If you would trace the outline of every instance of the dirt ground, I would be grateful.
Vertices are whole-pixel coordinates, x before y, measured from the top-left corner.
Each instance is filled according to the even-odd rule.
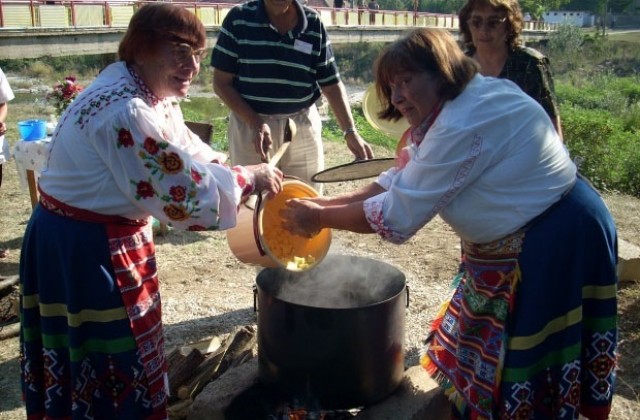
[[[168,348],[198,341],[214,336],[224,336],[236,326],[251,324],[256,320],[253,301],[253,288],[257,272],[255,267],[238,262],[228,247],[225,234],[221,232],[184,232],[171,230],[156,241],[167,344]],[[448,295],[450,281],[456,269],[460,249],[456,235],[439,219],[435,219],[406,244],[399,246],[383,242],[374,235],[359,235],[343,232],[334,232],[330,253],[356,255],[384,261],[396,266],[405,274],[410,293],[409,305],[406,314],[406,366],[417,364],[422,340],[439,305]],[[618,387],[614,399],[613,419],[640,418],[640,370],[635,349],[640,343],[638,315],[640,311],[640,282],[620,285],[620,319],[621,331]],[[2,210],[0,214],[0,247],[9,248],[10,255],[0,262],[0,275],[17,274],[20,240],[30,209],[27,193],[18,187],[14,164],[5,165],[5,178],[0,193]],[[0,342],[0,419],[23,419],[24,413],[20,400],[17,338]],[[640,200],[624,196],[607,194],[605,198],[617,221],[620,238],[640,246]],[[350,161],[350,155],[343,144],[328,142],[326,146],[327,167]],[[329,195],[356,187],[366,181],[325,184],[325,194]],[[377,157],[385,157],[388,152],[377,150]]]

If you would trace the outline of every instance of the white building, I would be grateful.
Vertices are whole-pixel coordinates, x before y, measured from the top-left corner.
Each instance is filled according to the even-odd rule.
[[[568,24],[580,27],[589,27],[595,25],[595,17],[591,12],[577,11],[550,11],[544,13],[543,18],[546,23],[561,24]]]

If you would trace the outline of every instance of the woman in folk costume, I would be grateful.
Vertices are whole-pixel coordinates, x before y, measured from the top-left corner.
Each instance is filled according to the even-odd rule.
[[[167,365],[164,354],[160,299],[150,215],[178,230],[220,230],[235,226],[238,204],[254,191],[280,192],[282,173],[265,165],[229,167],[223,164],[225,156],[212,150],[186,127],[176,98],[185,96],[206,54],[204,27],[194,14],[169,2],[144,5],[135,13],[119,47],[119,60],[105,68],[91,85],[78,96],[61,117],[51,143],[49,160],[39,179],[40,200],[25,231],[20,263],[22,384],[28,418],[64,418],[155,419],[167,418]]]
[[[289,200],[284,223],[292,231],[306,236],[326,227],[378,235],[399,245],[413,236],[438,214],[462,239],[461,269],[455,279],[453,294],[433,323],[421,363],[451,397],[453,417],[471,419],[578,418],[580,414],[591,419],[607,419],[613,395],[617,323],[616,283],[617,237],[614,222],[601,197],[577,172],[545,110],[511,81],[481,76],[476,62],[461,51],[452,37],[445,30],[417,29],[385,48],[375,66],[377,96],[382,99],[381,119],[397,120],[404,115],[412,128],[408,146],[400,152],[397,166],[380,175],[376,181],[357,190],[334,197]]]

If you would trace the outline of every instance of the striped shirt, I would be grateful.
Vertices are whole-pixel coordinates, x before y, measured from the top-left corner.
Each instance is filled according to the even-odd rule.
[[[262,114],[286,114],[298,112],[311,106],[321,95],[320,87],[338,83],[340,78],[327,32],[317,12],[301,5],[295,0],[291,4],[297,9],[299,21],[295,28],[282,35],[270,24],[263,1],[255,0],[233,7],[224,20],[211,59],[211,65],[215,68],[235,75],[234,87],[255,111]]]

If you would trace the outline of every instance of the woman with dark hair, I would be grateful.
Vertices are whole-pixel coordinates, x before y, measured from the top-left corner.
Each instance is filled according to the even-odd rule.
[[[468,419],[491,418],[577,419],[580,414],[591,419],[606,419],[613,395],[617,324],[616,282],[617,238],[614,222],[599,194],[579,176],[544,110],[512,82],[479,75],[477,63],[465,55],[448,32],[424,28],[415,30],[385,48],[375,63],[376,88],[383,104],[380,118],[391,120],[405,117],[410,125],[410,140],[399,165],[380,175],[375,182],[339,196],[288,200],[284,225],[295,234],[310,235],[325,227],[378,235],[398,245],[407,241],[436,216],[440,216],[460,236],[462,248],[460,270],[454,279],[454,291],[432,324],[421,365],[440,383],[450,398],[455,416]]]
[[[39,180],[40,199],[26,228],[20,260],[21,303],[21,380],[28,418],[167,419],[168,381],[163,339],[160,296],[150,216],[175,228],[187,230],[220,230],[235,226],[238,204],[254,191],[262,190],[275,194],[281,190],[282,172],[265,164],[232,168],[222,164],[226,156],[214,151],[186,127],[176,98],[185,97],[206,53],[204,26],[186,8],[169,3],[153,3],[142,6],[134,15],[119,48],[120,61],[107,66],[64,112],[52,138],[49,158]]]
[[[465,53],[475,59],[480,65],[480,71],[482,75],[509,79],[514,82],[526,93],[536,100],[546,110],[562,140],[562,133],[559,113],[550,66],[548,58],[535,49],[523,46],[521,36],[524,24],[523,16],[517,0],[469,0],[458,13],[460,33],[466,49]]]

